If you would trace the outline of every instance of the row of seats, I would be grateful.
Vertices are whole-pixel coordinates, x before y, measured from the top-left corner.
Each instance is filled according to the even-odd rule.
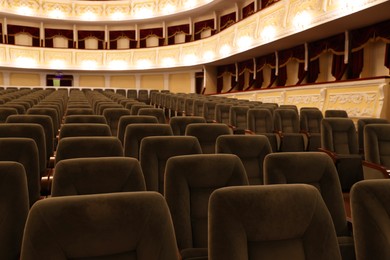
[[[354,259],[353,239],[345,215],[341,190],[333,162],[324,153],[276,153],[268,155],[265,160],[265,186],[249,186],[242,162],[234,155],[194,155],[176,156],[169,159],[166,166],[164,199],[155,193],[146,191],[139,162],[130,158],[90,158],[65,160],[61,162],[60,171],[54,176],[53,197],[38,201],[28,212],[27,187],[24,169],[19,163],[1,162],[0,166],[3,178],[13,179],[15,184],[2,191],[10,192],[19,203],[11,203],[18,216],[9,218],[14,224],[12,230],[14,236],[7,236],[7,241],[19,238],[18,244],[3,251],[10,252],[10,248],[17,248],[23,236],[22,259],[38,259],[44,256],[57,258],[64,254],[72,258],[93,257],[129,257],[139,250],[144,250],[144,243],[151,247],[149,253],[154,254],[154,243],[161,239],[160,235],[168,234],[163,243],[169,243],[164,252],[172,258],[166,257],[155,259],[177,259],[179,251],[182,259],[225,259],[235,259],[247,250],[251,251],[247,259],[256,259],[262,256],[268,259],[283,258],[293,255],[300,259],[313,255],[309,259],[342,259]],[[357,254],[367,254],[367,237],[356,236],[367,232],[366,223],[367,214],[380,209],[364,210],[358,207],[377,206],[380,201],[373,202],[362,194],[373,191],[366,188],[371,182],[364,181],[356,184],[352,190],[352,202],[353,223]],[[376,255],[386,254],[389,248],[374,244]],[[360,227],[355,220],[360,209],[363,218]],[[390,188],[380,181],[381,193],[385,192],[384,187]],[[369,238],[381,240],[370,232]],[[150,259],[146,252],[140,259]],[[23,226],[27,218],[27,225],[23,235]],[[151,243],[143,242],[145,235]],[[152,201],[159,205],[157,212]],[[384,204],[387,197],[381,197]],[[156,231],[157,226],[164,230]]]

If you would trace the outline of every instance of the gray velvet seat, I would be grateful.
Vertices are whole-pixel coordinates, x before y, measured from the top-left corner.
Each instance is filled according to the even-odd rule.
[[[365,157],[365,161],[363,163],[364,179],[389,178],[390,168],[390,124],[370,124],[365,126],[364,131],[364,143],[365,149],[364,153]]]
[[[236,155],[228,154],[209,154],[207,155],[190,155],[176,156],[168,159],[166,167],[165,186],[165,198],[167,202],[171,213],[176,235],[177,242],[182,259],[207,259],[208,235],[208,207],[209,197],[213,191],[219,188],[229,186],[248,185],[248,181],[242,161]]]
[[[217,123],[219,123],[230,124],[229,120],[230,110],[231,104],[223,103],[219,104],[217,104],[215,108],[215,119]]]
[[[56,164],[62,160],[75,158],[96,157],[114,157],[123,156],[123,149],[121,144],[118,138],[106,136],[107,137],[94,136],[96,137],[86,136],[81,137],[70,137],[64,138],[59,141],[55,158]]]
[[[302,184],[291,184],[289,185],[272,185],[249,187],[229,187],[219,189],[213,192],[210,198],[209,213],[209,260],[234,260],[238,259],[247,260],[263,259],[267,260],[282,259],[321,260],[331,260],[341,259],[335,232],[330,215],[318,191],[313,186]]]
[[[186,117],[180,116],[175,116],[170,119],[169,123],[172,129],[174,135],[178,136],[181,135],[185,135],[185,133],[187,125],[194,123],[206,123],[206,119],[204,117],[196,116],[184,116]]]
[[[119,121],[118,124],[118,129],[117,136],[119,140],[120,140],[123,145],[124,141],[124,138],[126,127],[131,124],[140,123],[144,124],[148,123],[157,124],[158,122],[157,118],[153,116],[145,116],[131,115],[129,116],[122,116]]]
[[[164,181],[166,161],[173,156],[183,155],[198,154],[202,153],[200,145],[196,137],[190,136],[153,136],[151,137],[146,137],[142,139],[140,147],[140,162],[145,180],[147,190],[152,191],[157,191],[164,195]]]
[[[120,193],[91,195],[56,197],[40,201],[31,210],[27,220],[22,247],[21,260],[40,259],[97,259],[108,260],[131,259],[148,260],[152,259],[161,260],[179,260],[178,252],[169,211],[163,197],[159,193],[143,192],[124,192]]]
[[[215,147],[217,138],[222,135],[233,135],[232,131],[226,124],[218,123],[195,123],[187,125],[185,133],[186,136],[195,136],[198,140],[200,144],[202,149],[202,153],[207,154],[211,154],[215,153]]]
[[[354,236],[356,252],[356,256],[358,260],[363,259],[376,259],[381,260],[390,259],[390,245],[389,232],[390,224],[389,220],[390,200],[390,180],[367,180],[356,183],[351,190],[351,207],[354,229]]]
[[[119,121],[122,116],[125,116],[130,115],[130,111],[124,108],[108,108],[104,110],[103,115],[106,119],[107,123],[109,126],[111,130],[112,136],[117,136],[118,126]]]
[[[277,131],[281,137],[281,142],[280,146],[279,151],[284,152],[296,152],[305,151],[307,148],[307,136],[300,132],[300,125],[298,113],[293,109],[283,109],[279,108],[274,111],[274,119],[275,131]]]
[[[71,115],[65,117],[64,124],[73,123],[94,123],[107,124],[107,122],[104,116],[100,115]]]
[[[32,139],[28,138],[0,138],[0,161],[8,161],[17,162],[23,165],[25,172],[27,181],[28,191],[28,201],[30,206],[40,199],[40,183],[39,160],[38,150],[35,143]]]
[[[323,118],[322,112],[319,109],[315,108],[308,109],[302,109],[300,113],[300,125],[301,131],[308,135],[308,143],[307,150],[310,151],[318,151],[318,148],[322,147],[321,146],[321,122]]]
[[[352,231],[349,229],[344,206],[344,200],[336,168],[331,158],[324,153],[318,152],[288,152],[284,153],[277,153],[266,155],[264,163],[264,184],[285,184],[302,183],[312,185],[318,189],[329,211],[332,218],[338,239],[341,253],[344,260],[349,259],[355,259]]]
[[[243,130],[247,129],[248,123],[248,119],[247,115],[249,108],[249,106],[233,106],[230,108],[229,115],[229,124],[235,128],[235,129],[243,131]]]
[[[108,125],[103,124],[81,123],[70,123],[68,124],[64,124],[61,128],[61,130],[59,134],[59,139],[70,137],[83,136],[111,136],[111,131]]]
[[[216,153],[221,153],[234,154],[238,156],[241,160],[245,168],[249,183],[249,184],[254,185],[258,185],[263,184],[263,163],[265,156],[272,152],[271,147],[267,138],[267,137],[259,135],[224,135],[218,137],[216,143]]]
[[[268,139],[270,143],[273,152],[279,151],[280,141],[280,137],[274,130],[274,125],[273,116],[270,110],[265,108],[257,108],[249,109],[247,113],[248,119],[248,124],[247,129],[253,133],[257,135],[265,135]]]
[[[133,158],[117,157],[100,157],[96,158],[81,158],[62,160],[56,166],[52,186],[52,196],[54,197],[61,196],[94,194],[120,192],[141,191],[145,191],[145,182],[139,162]]]
[[[362,157],[359,153],[357,134],[355,126],[351,118],[324,118],[321,123],[321,150],[327,153],[334,160],[338,172],[341,185],[343,191],[348,192],[353,184],[363,179]]]
[[[22,164],[15,162],[0,162],[0,240],[0,259],[19,259],[25,222],[27,218],[29,207],[28,187],[27,186],[26,173]]]
[[[357,128],[358,136],[359,150],[361,154],[364,154],[364,129],[366,125],[373,124],[387,124],[390,122],[386,119],[380,118],[359,118],[357,122]]]
[[[166,124],[131,124],[126,127],[123,144],[124,150],[124,155],[128,157],[132,157],[138,159],[139,159],[139,151],[142,139],[148,136],[172,136],[173,134],[170,125]]]
[[[47,168],[46,144],[45,137],[45,133],[42,125],[34,123],[8,123],[0,125],[0,138],[18,137],[23,138],[31,138],[35,142],[38,152],[38,161],[40,176],[46,176],[47,172],[46,170]]]
[[[143,116],[154,116],[157,118],[158,122],[158,123],[163,124],[167,123],[164,112],[162,109],[156,108],[142,108],[138,110],[138,115]]]

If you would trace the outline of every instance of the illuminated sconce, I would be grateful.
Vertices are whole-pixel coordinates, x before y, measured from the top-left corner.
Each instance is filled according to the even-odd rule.
[[[96,15],[91,11],[89,10],[85,12],[82,17],[84,20],[91,21],[96,20]]]
[[[219,52],[221,56],[227,56],[231,53],[231,49],[230,45],[226,44],[225,44],[220,48]]]
[[[253,38],[250,36],[244,36],[240,37],[237,41],[238,48],[241,50],[246,50],[250,48],[253,42]]]
[[[26,67],[24,68],[36,67],[37,63],[38,62],[34,59],[30,57],[19,57],[15,59],[15,64],[19,67]]]
[[[109,62],[108,67],[113,70],[123,70],[127,68],[128,64],[126,61],[122,60],[113,60]]]
[[[173,5],[169,3],[167,4],[166,4],[162,10],[164,14],[171,14],[175,12],[176,10],[176,6]]]
[[[264,40],[262,41],[268,42],[272,41],[275,37],[276,33],[276,31],[274,27],[269,25],[270,26],[266,26],[261,33],[261,38]]]
[[[188,0],[186,1],[184,6],[189,9],[192,8],[194,8],[197,4],[197,0]]]
[[[215,58],[215,54],[214,52],[209,50],[210,51],[206,51],[203,55],[203,59],[207,61],[211,61]]]
[[[198,57],[194,54],[188,54],[184,56],[183,59],[183,63],[186,65],[193,65],[197,63],[198,61]]]
[[[143,18],[148,18],[152,17],[154,13],[152,9],[144,7],[141,8],[136,12],[135,17],[140,18],[140,19]]]
[[[50,61],[50,68],[55,69],[61,69],[65,67],[66,67],[66,62],[64,60],[60,59],[54,59]]]
[[[306,28],[310,25],[312,18],[309,12],[305,11],[303,11],[297,13],[293,20],[294,27],[298,30],[302,30]]]
[[[148,59],[141,59],[137,61],[136,66],[141,69],[146,69],[151,67],[152,66],[152,62]]]
[[[94,60],[85,60],[81,62],[81,66],[83,69],[92,70],[96,69],[97,67],[97,62]]]
[[[164,58],[163,58],[161,62],[161,65],[165,67],[171,67],[175,66],[176,62],[174,58],[168,57]]]
[[[125,15],[124,14],[123,12],[119,11],[115,11],[111,16],[112,19],[115,20],[119,20],[123,19]]]
[[[65,16],[63,12],[57,8],[55,9],[51,11],[50,10],[49,17],[59,19],[64,18],[64,16]]]
[[[21,6],[17,9],[17,13],[21,14],[22,15],[31,15],[33,14],[33,10],[30,7],[23,5]]]

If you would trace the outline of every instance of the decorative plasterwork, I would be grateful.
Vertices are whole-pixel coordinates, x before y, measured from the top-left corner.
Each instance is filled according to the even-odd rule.
[[[6,13],[45,18],[93,21],[114,21],[112,20],[128,21],[136,19],[145,19],[153,17],[162,17],[176,13],[174,14],[201,7],[215,0],[198,0],[189,5],[188,1],[178,0],[133,0],[111,1],[80,1],[58,0],[4,0],[0,2],[0,8],[1,12]]]

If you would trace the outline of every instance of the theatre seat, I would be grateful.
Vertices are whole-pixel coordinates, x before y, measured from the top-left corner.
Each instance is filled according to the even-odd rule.
[[[59,141],[55,158],[56,164],[62,160],[75,158],[96,157],[114,157],[123,156],[123,151],[122,146],[118,138],[114,137],[96,137],[85,136],[81,137],[70,137],[64,138]]]
[[[118,126],[119,121],[122,116],[125,116],[130,115],[130,111],[124,108],[108,108],[103,111],[103,115],[106,119],[107,123],[109,126],[111,130],[112,136],[117,136]]]
[[[230,187],[218,189],[211,194],[209,209],[209,260],[252,260],[259,259],[272,260],[277,259],[332,260],[341,259],[334,227],[329,213],[317,189],[305,184],[292,184],[288,185],[278,185],[247,187]]]
[[[5,123],[8,117],[8,116],[13,115],[17,115],[18,113],[17,109],[16,108],[6,107],[0,107],[0,123]]]
[[[62,160],[56,165],[52,188],[52,196],[55,197],[59,196],[78,195],[135,191],[145,191],[145,182],[139,162],[135,159],[122,157],[100,157],[98,158],[81,158]]]
[[[130,259],[149,260],[153,259],[160,260],[179,260],[178,252],[169,211],[163,197],[159,193],[143,192],[126,192],[122,193],[74,196],[56,197],[43,200],[36,204],[31,210],[27,220],[22,247],[21,260],[56,259],[94,259],[109,260]]]
[[[64,124],[73,123],[94,123],[107,124],[107,122],[104,116],[100,115],[71,115],[65,117]]]
[[[189,136],[150,136],[142,139],[140,147],[140,158],[139,158],[146,184],[147,191],[157,191],[164,195],[164,189],[165,167],[168,159],[174,156],[183,155],[198,154],[202,153],[200,145],[196,137]]]
[[[60,140],[64,138],[70,137],[83,136],[111,136],[111,131],[108,125],[103,124],[81,123],[70,123],[68,124],[64,124],[61,128],[60,135],[59,133],[59,138]]]
[[[376,259],[381,260],[390,259],[390,235],[389,231],[390,227],[389,217],[390,207],[390,180],[366,180],[356,183],[351,190],[351,208],[354,227],[354,235],[357,259]]]
[[[182,259],[207,259],[208,235],[208,223],[207,225],[209,195],[216,189],[227,186],[248,185],[248,181],[242,161],[236,155],[226,154],[209,154],[207,155],[190,155],[176,156],[168,159],[166,167],[165,186],[165,197],[171,213],[176,235],[177,242]]]
[[[259,135],[222,135],[217,138],[216,145],[216,153],[234,154],[238,156],[241,160],[245,168],[249,183],[249,184],[254,185],[259,185],[263,184],[263,163],[265,156],[272,152],[270,144],[266,136]]]
[[[123,116],[119,119],[117,132],[117,136],[123,145],[124,143],[124,139],[126,127],[131,124],[140,123],[150,123],[157,124],[158,122],[157,118],[154,116],[142,116],[134,115],[131,115],[127,116]]]
[[[0,138],[0,161],[8,161],[17,162],[23,165],[25,172],[27,181],[28,191],[28,197],[29,205],[32,206],[36,201],[40,199],[40,184],[39,161],[39,157],[37,147],[35,143],[32,139],[28,138]]]
[[[167,123],[166,120],[165,115],[163,110],[158,108],[142,108],[138,110],[138,115],[143,116],[155,116],[157,119],[159,123],[163,124]]]
[[[29,202],[28,189],[25,169],[22,164],[15,162],[0,162],[0,259],[19,259],[21,247],[24,228],[29,209]]]
[[[276,153],[267,155],[264,161],[264,184],[287,184],[302,183],[312,185],[318,189],[329,211],[332,218],[339,244],[341,255],[344,260],[351,259],[355,259],[354,246],[353,241],[352,232],[349,228],[345,211],[343,195],[336,168],[331,158],[324,153],[318,152],[288,152],[284,153]]]
[[[172,129],[174,135],[178,136],[179,135],[185,135],[185,132],[187,125],[194,123],[206,123],[206,119],[204,117],[198,116],[176,116],[171,118],[169,122],[169,123]]]

